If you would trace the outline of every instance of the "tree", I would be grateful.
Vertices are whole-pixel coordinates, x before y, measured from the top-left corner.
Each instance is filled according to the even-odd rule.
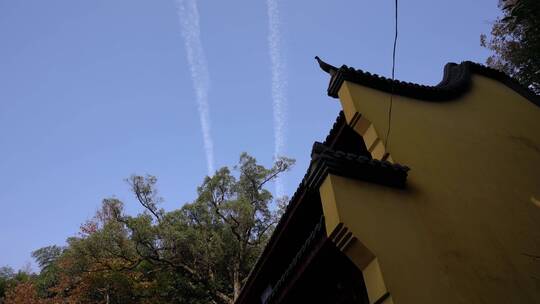
[[[515,78],[525,86],[529,88],[536,93],[540,95],[540,1],[536,0],[500,0],[498,5],[502,10],[503,16],[497,19],[492,27],[491,34],[491,38],[488,40],[485,34],[481,34],[481,45],[493,51],[493,55],[489,56],[486,63],[489,66],[500,70]]]
[[[294,165],[293,159],[279,158],[270,169],[259,165],[254,158],[244,153],[232,171],[226,167],[220,169],[211,177],[206,177],[198,189],[198,198],[179,209],[167,212],[159,206],[163,199],[157,194],[157,177],[132,175],[127,181],[137,201],[143,208],[143,212],[134,216],[125,213],[123,203],[115,198],[104,199],[95,216],[82,225],[78,235],[68,239],[66,247],[50,246],[33,251],[33,256],[41,269],[40,275],[16,274],[8,269],[0,273],[0,288],[4,276],[8,282],[6,303],[101,303],[105,304],[126,303],[144,304],[151,303],[171,303],[194,304],[212,303],[221,304],[231,303],[238,297],[242,285],[276,225],[280,212],[271,193],[266,188],[267,184]],[[29,300],[24,302],[25,294]]]
[[[47,268],[52,266],[55,261],[61,255],[63,250],[61,247],[54,245],[51,246],[43,247],[39,249],[32,252],[32,256],[36,261],[40,267],[41,271],[46,270]]]
[[[15,274],[14,270],[10,267],[4,266],[0,268],[0,304],[4,303],[3,302],[3,298],[5,297],[6,290],[10,287],[10,283],[11,283],[15,275]]]
[[[59,246],[54,245],[41,248],[32,252],[32,256],[40,267],[40,273],[36,278],[34,284],[38,295],[43,298],[48,298],[54,296],[49,289],[57,284],[59,270],[55,262],[62,254],[63,248]]]
[[[26,271],[20,270],[16,273],[10,267],[2,267],[0,270],[0,288],[2,288],[0,296],[0,303],[11,304],[23,303],[26,304],[41,304],[45,303],[40,300],[33,282],[35,279],[35,275]]]
[[[126,225],[136,243],[135,247],[141,258],[180,275],[187,283],[185,287],[192,292],[202,295],[203,302],[222,303],[232,303],[239,294],[242,284],[273,230],[278,219],[277,211],[270,208],[274,197],[264,186],[294,164],[293,160],[286,158],[279,158],[270,169],[257,164],[256,159],[243,152],[236,167],[239,174],[235,177],[227,167],[221,168],[214,176],[206,178],[198,189],[198,197],[193,203],[184,205],[180,210],[168,213],[157,207],[161,200],[155,189],[156,179],[152,176],[132,176],[128,181],[140,204],[145,208],[146,212],[138,217],[119,216],[118,220]]]
[[[38,295],[35,287],[31,281],[25,281],[21,282],[11,289],[6,293],[5,304],[45,304],[46,302],[45,300],[41,299]]]
[[[57,261],[56,265],[59,270],[57,283],[50,290],[56,300],[65,300],[71,303],[139,303],[136,288],[136,279],[140,274],[134,265],[130,265],[131,261],[137,259],[133,246],[126,229],[123,224],[116,221],[115,215],[123,211],[123,205],[118,199],[105,199],[102,203],[101,209],[97,211],[95,216],[81,227],[81,232],[79,237],[68,238],[68,245],[61,257]]]

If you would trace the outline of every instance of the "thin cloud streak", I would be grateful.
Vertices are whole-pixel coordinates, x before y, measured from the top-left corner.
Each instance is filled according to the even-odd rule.
[[[285,64],[281,49],[280,18],[279,10],[277,0],[267,0],[267,4],[268,24],[269,28],[268,37],[269,53],[271,61],[273,113],[274,127],[274,158],[283,155],[285,144],[286,103],[286,98],[285,93],[286,89]],[[282,179],[278,178],[276,181],[276,195],[279,197],[284,194],[284,187]]]
[[[177,11],[181,28],[181,32],[183,37],[192,79],[195,92],[202,132],[207,165],[208,175],[214,174],[214,153],[213,142],[211,134],[211,127],[208,98],[208,94],[210,83],[208,69],[204,51],[200,37],[200,30],[199,17],[196,0],[176,0]]]

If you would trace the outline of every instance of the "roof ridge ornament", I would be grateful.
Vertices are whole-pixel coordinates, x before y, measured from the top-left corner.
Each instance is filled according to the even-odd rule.
[[[319,65],[322,70],[332,75],[339,69],[334,66],[329,64],[320,59],[320,57],[316,56],[315,57],[315,58],[318,62]]]

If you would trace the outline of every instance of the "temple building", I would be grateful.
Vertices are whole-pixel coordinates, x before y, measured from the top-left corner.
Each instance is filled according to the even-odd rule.
[[[256,263],[235,303],[340,303],[398,304],[467,303],[540,303],[540,98],[501,72],[470,62],[446,64],[442,81],[434,87],[392,80],[345,66],[337,68],[317,58],[321,69],[330,76],[328,95],[339,100],[343,109],[324,141],[314,143],[309,167],[266,247]]]

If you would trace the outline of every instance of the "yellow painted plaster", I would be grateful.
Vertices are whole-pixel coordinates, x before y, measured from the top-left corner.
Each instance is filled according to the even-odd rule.
[[[330,214],[332,223],[342,222],[377,258],[382,275],[394,303],[540,303],[540,210],[534,202],[540,197],[540,109],[504,85],[489,78],[474,75],[471,91],[457,100],[445,102],[425,102],[398,96],[394,97],[392,129],[387,148],[394,161],[411,167],[407,190],[399,190],[332,175],[328,176],[320,189],[325,215]],[[345,81],[338,93],[348,122],[358,112],[372,123],[380,136],[386,134],[389,95],[384,93]]]

